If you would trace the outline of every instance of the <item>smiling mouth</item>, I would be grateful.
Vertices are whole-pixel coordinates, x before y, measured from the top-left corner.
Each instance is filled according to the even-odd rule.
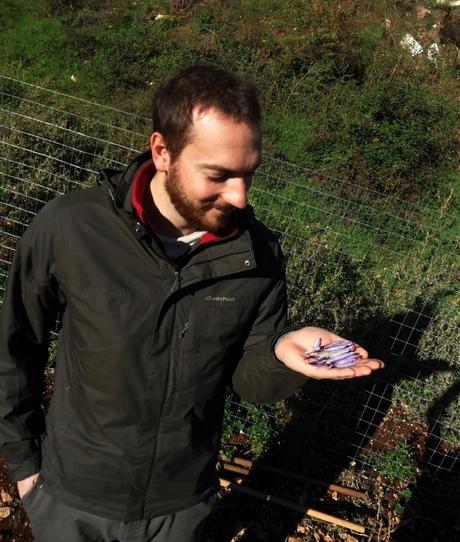
[[[207,210],[211,211],[215,211],[223,215],[227,215],[231,214],[234,210],[234,208],[230,207],[223,207],[225,208],[219,207],[214,206]]]

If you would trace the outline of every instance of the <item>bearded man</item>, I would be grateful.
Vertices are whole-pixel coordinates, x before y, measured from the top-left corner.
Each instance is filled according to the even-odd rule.
[[[218,484],[215,470],[227,387],[253,402],[273,402],[288,397],[309,378],[344,379],[368,375],[383,365],[356,346],[361,360],[352,367],[328,368],[306,363],[303,355],[320,339],[325,346],[339,337],[321,328],[286,329],[286,288],[283,259],[279,245],[270,231],[255,219],[246,197],[261,156],[260,108],[254,86],[238,76],[218,66],[195,65],[173,75],[157,92],[153,110],[154,127],[149,151],[135,159],[123,172],[103,171],[98,186],[55,198],[41,210],[19,242],[9,276],[0,329],[0,441],[38,542],[126,541],[199,542]],[[57,313],[62,313],[53,394],[45,421],[40,405],[41,385],[48,354],[49,334]]]

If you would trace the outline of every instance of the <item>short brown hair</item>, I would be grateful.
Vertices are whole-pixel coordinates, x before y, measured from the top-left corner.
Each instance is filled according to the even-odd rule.
[[[219,66],[208,64],[197,64],[186,68],[172,75],[158,90],[155,95],[153,105],[153,129],[161,134],[165,140],[167,148],[173,158],[177,158],[187,143],[190,133],[190,128],[193,122],[193,111],[197,107],[202,111],[215,108],[226,116],[239,121],[246,122],[259,129],[261,116],[257,92],[253,84],[232,72]]]

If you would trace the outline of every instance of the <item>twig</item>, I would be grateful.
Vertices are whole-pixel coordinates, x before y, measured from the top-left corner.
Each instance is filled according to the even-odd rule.
[[[235,457],[233,462],[238,466],[234,466],[227,463],[223,464],[225,469],[242,474],[248,474],[251,469],[260,470],[283,476],[283,477],[299,481],[307,482],[325,487],[330,491],[343,495],[357,498],[366,499],[367,497],[366,493],[354,489],[332,484],[313,478],[268,466],[261,464],[254,465],[252,461],[247,460],[243,458]],[[242,467],[247,471],[235,470]],[[222,457],[223,461],[227,461],[225,457]]]
[[[307,508],[297,503],[245,486],[241,486],[236,483],[226,479],[220,478],[219,480],[222,487],[231,491],[236,491],[259,499],[268,502],[272,502],[313,518],[352,530],[361,534],[365,534],[365,529],[363,526],[311,508]]]

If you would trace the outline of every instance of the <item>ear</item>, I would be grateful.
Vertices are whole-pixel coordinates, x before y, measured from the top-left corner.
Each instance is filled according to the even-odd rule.
[[[153,132],[150,138],[150,146],[153,160],[156,170],[160,172],[168,172],[170,166],[171,160],[170,154],[166,146],[165,140],[162,135],[158,132]]]

